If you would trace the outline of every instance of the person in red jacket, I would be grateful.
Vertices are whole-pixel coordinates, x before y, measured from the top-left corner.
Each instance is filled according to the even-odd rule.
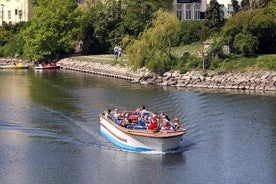
[[[156,117],[152,117],[151,120],[151,122],[149,126],[148,127],[149,130],[157,130],[158,128],[158,123]]]

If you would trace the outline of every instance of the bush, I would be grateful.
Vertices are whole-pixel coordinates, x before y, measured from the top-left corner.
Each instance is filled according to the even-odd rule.
[[[201,39],[202,41],[202,31],[204,24],[204,22],[200,20],[195,20],[191,21],[185,21],[181,22],[181,31],[178,42],[174,45],[185,45],[200,41]]]
[[[276,24],[275,20],[272,15],[268,13],[267,9],[260,9],[251,11],[243,12],[239,12],[234,16],[228,19],[227,23],[225,25],[222,30],[222,34],[225,41],[235,48],[238,54],[243,54],[244,56],[248,56],[256,54],[261,54],[265,53],[267,54],[276,52]]]
[[[190,70],[198,69],[202,68],[202,59],[190,54],[183,54],[182,57],[177,60],[177,63],[174,68],[175,69],[180,71],[180,73],[184,73]]]
[[[243,54],[245,56],[255,56],[258,46],[259,43],[257,37],[250,34],[249,34],[240,33],[235,36],[234,47],[239,54]]]

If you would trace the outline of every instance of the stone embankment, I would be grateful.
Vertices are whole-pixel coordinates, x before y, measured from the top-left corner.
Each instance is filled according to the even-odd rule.
[[[231,73],[229,72],[218,75],[211,71],[207,71],[203,72],[199,71],[191,71],[181,75],[178,71],[172,72],[168,72],[161,76],[151,73],[144,69],[133,71],[132,72],[130,68],[118,65],[113,65],[82,61],[75,60],[68,58],[59,61],[58,63],[65,69],[72,70],[101,75],[118,78],[125,79],[142,84],[183,87],[204,88],[229,89],[247,90],[260,91],[276,91],[276,72],[272,71],[250,71],[238,73]]]
[[[31,65],[34,63],[32,61],[28,60],[24,60],[16,58],[0,58],[0,64],[6,64],[4,65],[18,63],[20,62],[26,64]]]
[[[64,58],[66,59],[59,60],[58,63],[61,67],[63,69],[71,70],[76,71],[94,74],[106,76],[123,79],[134,81],[138,81],[145,74],[140,70],[135,71],[137,72],[132,71],[130,67],[121,66],[118,64],[114,65],[97,63],[95,62],[91,62],[75,60],[70,58]]]
[[[253,91],[271,91],[276,92],[276,71],[250,71],[235,73],[226,72],[219,75],[212,71],[192,71],[181,74],[177,71],[172,72],[168,72],[161,76],[149,72],[145,69],[140,69],[136,71],[133,71],[128,67],[118,65],[120,64],[114,65],[97,63],[84,61],[74,60],[70,58],[66,58],[57,62],[63,69],[72,70],[94,74],[106,76],[128,80],[142,84],[146,84],[168,86],[173,86],[183,88],[193,88],[228,89],[248,90]],[[31,65],[34,63],[27,60],[23,60],[11,58],[0,58],[0,63],[5,64],[11,64],[21,62]]]

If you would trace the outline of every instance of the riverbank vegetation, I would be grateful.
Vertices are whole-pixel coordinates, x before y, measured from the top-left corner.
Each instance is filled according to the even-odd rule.
[[[172,11],[172,0],[148,0],[140,1],[122,0],[116,1],[108,0],[103,3],[95,1],[84,6],[78,6],[77,1],[65,0],[33,0],[34,16],[30,22],[13,25],[5,24],[0,28],[0,57],[17,57],[37,61],[56,60],[79,53],[78,59],[94,62],[100,58],[101,62],[127,64],[135,68],[145,67],[160,74],[170,70],[178,70],[183,71],[208,69],[221,71],[228,70],[276,70],[276,0],[261,0],[252,7],[244,2],[239,6],[236,0],[231,1],[234,7],[234,13],[232,17],[224,19],[219,12],[219,7],[216,0],[211,0],[207,10],[205,20],[185,21],[180,22]],[[122,60],[115,61],[112,54],[114,45],[119,45],[124,49]],[[207,39],[211,45],[201,58],[198,54],[203,51],[203,44]],[[223,48],[226,44],[231,52],[226,54]],[[90,55],[97,55],[105,57],[94,57]],[[81,39],[83,44],[79,45]]]

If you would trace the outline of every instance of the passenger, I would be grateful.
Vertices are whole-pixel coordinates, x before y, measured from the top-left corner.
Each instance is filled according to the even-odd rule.
[[[136,112],[139,112],[146,111],[146,109],[144,105],[141,105],[137,110],[136,108]]]
[[[116,108],[114,111],[114,116],[116,119],[120,119],[120,114],[118,109]]]
[[[110,118],[111,114],[111,110],[109,108],[106,112],[105,110],[105,117]]]
[[[122,121],[121,126],[125,127],[130,124],[131,124],[131,122],[129,118],[129,113],[127,113],[124,115],[124,119]]]
[[[164,118],[163,121],[162,125],[161,130],[166,130],[164,131],[169,130],[173,130],[173,128],[170,124],[168,120]]]
[[[168,119],[166,120],[171,121],[168,115],[165,115],[165,119]]]
[[[149,117],[147,116],[144,117],[144,121],[146,125],[147,128],[150,124]]]
[[[175,129],[179,129],[181,127],[180,122],[178,117],[175,117],[174,120],[174,127]]]
[[[151,121],[148,127],[149,130],[157,130],[158,128],[158,123],[156,117],[152,117],[151,120]]]
[[[163,112],[162,112],[159,114],[160,118],[164,118],[165,117],[165,113]]]

